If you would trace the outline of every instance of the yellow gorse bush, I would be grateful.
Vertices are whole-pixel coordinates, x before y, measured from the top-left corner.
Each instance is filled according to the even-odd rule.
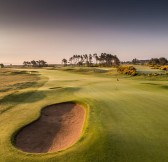
[[[163,65],[165,66],[161,66],[160,69],[163,70],[168,70],[168,65]]]
[[[131,65],[125,65],[127,66],[122,66],[118,67],[117,71],[123,74],[130,75],[134,76],[137,75],[137,72],[135,67]]]

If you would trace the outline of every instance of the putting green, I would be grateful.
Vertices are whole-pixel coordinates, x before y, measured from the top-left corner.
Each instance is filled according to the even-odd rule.
[[[41,74],[42,82],[44,78],[48,80],[44,85],[39,88],[37,87],[32,87],[21,90],[3,99],[1,99],[3,108],[8,110],[0,114],[0,162],[19,162],[23,161],[30,162],[99,162],[168,162],[168,81],[160,80],[153,81],[146,79],[130,78],[119,76],[119,82],[116,78],[116,75],[108,74],[90,73],[86,75],[72,72],[56,70],[37,70]],[[19,150],[11,143],[11,139],[18,130],[39,117],[41,109],[48,105],[64,102],[68,101],[76,101],[88,105],[88,121],[85,125],[84,132],[79,141],[74,145],[66,150],[55,153],[41,154],[36,154],[26,153]]]

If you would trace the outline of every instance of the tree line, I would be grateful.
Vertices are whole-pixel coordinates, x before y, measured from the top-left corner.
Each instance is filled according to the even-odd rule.
[[[149,64],[154,65],[167,65],[168,64],[168,60],[166,58],[162,57],[158,58],[154,58],[150,59]]]
[[[152,58],[149,60],[139,60],[135,58],[136,59],[133,59],[131,63],[134,64],[143,64],[144,62],[150,65],[167,65],[168,64],[168,60],[164,57],[159,57],[161,58]]]
[[[78,55],[74,55],[68,59],[62,59],[62,64],[64,64],[64,66],[70,65],[79,66],[89,66],[87,67],[94,66],[107,66],[105,67],[112,66],[117,66],[121,63],[120,62],[119,58],[115,55],[105,53],[101,53],[99,56],[96,52],[95,54],[90,54]]]
[[[46,61],[42,60],[38,60],[38,61],[33,60],[31,61],[25,61],[23,62],[23,66],[28,67],[32,66],[33,67],[47,67],[48,65]]]

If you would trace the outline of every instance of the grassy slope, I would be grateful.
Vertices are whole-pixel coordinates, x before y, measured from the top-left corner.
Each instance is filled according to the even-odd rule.
[[[145,73],[143,74],[155,73],[164,74],[165,72],[165,71],[158,69],[152,69],[151,67],[147,66],[143,65],[145,66],[137,65],[132,65],[137,69],[138,73]]]
[[[168,162],[168,102],[167,98],[168,94],[168,81],[152,81],[127,78],[121,78],[118,83],[115,76],[110,77],[103,75],[85,75],[72,73],[64,71],[50,70],[40,70],[40,72],[43,76],[48,77],[49,81],[35,92],[27,95],[20,95],[24,102],[18,101],[12,109],[0,115],[0,162],[17,162],[26,161],[39,162],[44,161],[48,162],[52,161],[63,162],[135,162]],[[10,140],[11,136],[15,130],[30,122],[39,116],[39,110],[46,105],[62,102],[70,100],[76,100],[84,102],[90,105],[89,122],[87,129],[79,142],[72,147],[63,152],[47,154],[32,154],[21,152],[11,145]],[[14,101],[13,99],[10,104],[12,105]],[[17,98],[19,96],[13,96]]]

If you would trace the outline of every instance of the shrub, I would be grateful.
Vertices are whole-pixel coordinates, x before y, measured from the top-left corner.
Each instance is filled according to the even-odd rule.
[[[4,64],[0,64],[0,68],[4,68]]]
[[[135,67],[130,65],[126,65],[128,66],[122,66],[118,67],[117,71],[121,73],[122,74],[130,75],[133,76],[137,75],[137,72]]]
[[[168,70],[168,65],[164,65],[166,66],[161,66],[160,69],[162,70],[166,70],[164,71]]]

